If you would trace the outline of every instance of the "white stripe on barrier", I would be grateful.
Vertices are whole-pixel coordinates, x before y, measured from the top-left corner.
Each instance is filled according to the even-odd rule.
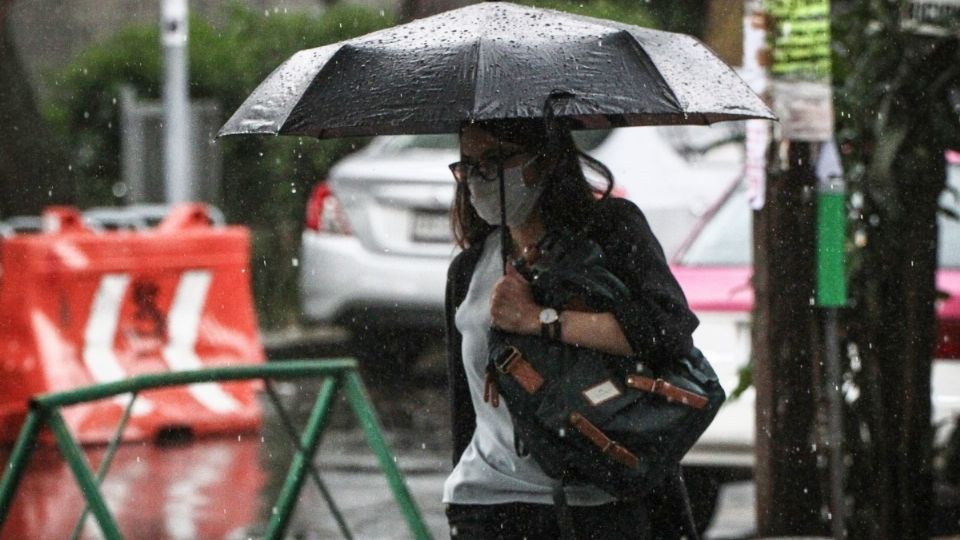
[[[63,264],[69,268],[75,270],[82,270],[88,268],[90,264],[89,258],[74,244],[66,240],[57,241],[53,246],[53,250],[60,258]]]
[[[82,359],[92,377],[98,383],[112,382],[126,378],[126,374],[120,365],[114,350],[114,345],[122,302],[130,280],[129,276],[124,274],[105,274],[101,280],[93,300],[88,321],[85,329]],[[139,416],[150,412],[154,408],[146,399],[138,399],[131,413]],[[116,396],[115,401],[124,407],[129,403],[130,395]]]
[[[203,309],[212,277],[209,271],[186,271],[181,277],[168,314],[167,321],[168,344],[163,350],[163,358],[173,372],[203,368],[195,349]],[[227,413],[240,409],[241,405],[219,385],[214,383],[189,384],[188,390],[195,399],[209,409],[218,413]]]

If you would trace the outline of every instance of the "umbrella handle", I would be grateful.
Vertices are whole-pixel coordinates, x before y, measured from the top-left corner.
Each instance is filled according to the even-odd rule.
[[[506,215],[505,186],[503,160],[502,143],[500,136],[498,135],[497,145],[498,159],[498,171],[500,214],[501,254],[503,275],[506,275],[508,260],[508,249],[511,241],[506,222]]]

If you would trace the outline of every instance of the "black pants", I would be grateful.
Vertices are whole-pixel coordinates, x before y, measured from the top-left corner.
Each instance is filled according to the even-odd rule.
[[[561,534],[554,505],[544,504],[509,503],[489,505],[469,505],[449,504],[446,511],[452,540],[521,540],[560,540]],[[579,540],[634,540],[645,540],[649,538],[647,515],[643,504],[635,501],[620,501],[597,506],[569,506],[574,527],[574,535]]]

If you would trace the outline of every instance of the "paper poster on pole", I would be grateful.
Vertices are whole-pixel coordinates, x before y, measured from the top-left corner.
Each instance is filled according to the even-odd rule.
[[[770,37],[772,56],[771,72],[773,80],[773,109],[780,119],[783,140],[819,142],[831,140],[833,136],[834,124],[831,83],[830,16],[830,0],[765,0],[764,5],[774,22]]]
[[[769,84],[767,70],[769,63],[767,44],[766,20],[761,0],[745,2],[743,29],[743,65],[741,73],[744,80],[757,95],[766,96]],[[747,120],[746,125],[746,148],[744,176],[748,191],[748,198],[751,208],[757,210],[762,209],[765,203],[766,175],[766,152],[771,141],[770,122],[762,120]]]
[[[832,140],[834,131],[834,119],[832,103],[832,91],[829,82],[805,81],[793,81],[773,80],[773,110],[780,120],[782,138],[787,140],[819,142]]]

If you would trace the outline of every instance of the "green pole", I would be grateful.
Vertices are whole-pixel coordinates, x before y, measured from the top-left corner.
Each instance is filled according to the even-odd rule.
[[[346,396],[353,410],[366,435],[369,445],[377,457],[386,476],[390,487],[408,525],[414,537],[419,540],[429,540],[431,536],[413,499],[407,488],[406,484],[384,438],[376,415],[372,408],[361,379],[356,370],[350,370],[344,377]]]
[[[264,537],[272,540],[283,538],[291,516],[297,502],[300,491],[311,464],[315,451],[327,423],[333,400],[335,396],[339,385],[338,377],[332,376],[325,379],[319,392],[307,423],[302,433],[298,450],[294,457],[275,505]]]
[[[845,469],[843,457],[843,404],[841,392],[842,376],[838,327],[839,309],[847,303],[847,292],[845,276],[844,249],[846,234],[845,199],[845,185],[841,177],[822,177],[818,186],[817,225],[817,304],[824,309],[823,323],[827,388],[830,461],[830,491],[832,512],[831,523],[833,538],[839,540],[846,538],[845,523],[844,483]],[[824,144],[824,151],[834,151],[834,147]]]
[[[15,496],[18,485],[26,468],[40,430],[44,422],[45,413],[35,409],[31,409],[28,415],[18,437],[0,483],[0,533]]]
[[[844,246],[846,235],[845,200],[844,185],[843,180],[832,179],[821,183],[818,193],[817,216],[817,304],[821,307],[843,307],[847,301],[847,290],[845,277]]]
[[[48,413],[48,424],[53,432],[61,452],[70,467],[91,511],[94,515],[100,527],[103,536],[109,540],[121,540],[122,536],[116,522],[111,514],[99,489],[97,481],[81,449],[71,434],[59,410],[55,410]]]

